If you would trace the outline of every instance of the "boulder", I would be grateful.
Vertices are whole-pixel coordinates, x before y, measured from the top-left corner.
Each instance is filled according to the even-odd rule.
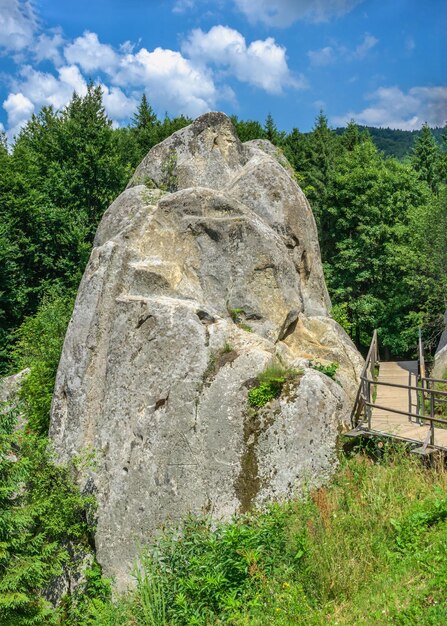
[[[336,464],[337,433],[348,421],[363,361],[345,332],[329,317],[330,303],[324,280],[314,216],[283,155],[266,141],[241,144],[228,117],[220,113],[208,113],[153,148],[140,164],[126,189],[104,213],[79,291],[65,340],[54,392],[50,431],[53,446],[63,463],[86,458],[90,462],[76,463],[80,488],[94,492],[98,501],[96,540],[97,557],[107,576],[115,577],[118,588],[125,588],[139,550],[157,529],[192,512],[221,518],[297,494],[304,485],[319,485],[329,478]],[[257,410],[248,404],[248,392],[256,383],[256,376],[274,362],[296,370],[278,398]],[[340,363],[336,381],[310,367],[312,360]]]
[[[433,367],[430,376],[434,378],[441,379],[446,377],[447,367],[447,310],[444,315],[444,319],[445,327],[440,339],[437,349],[435,354]]]

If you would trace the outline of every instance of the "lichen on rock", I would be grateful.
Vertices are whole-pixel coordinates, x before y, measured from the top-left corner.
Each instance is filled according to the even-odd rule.
[[[283,156],[269,142],[240,142],[230,121],[223,113],[208,113],[152,149],[139,166],[127,188],[104,213],[80,288],[64,345],[56,382],[49,435],[61,461],[71,461],[85,450],[96,450],[95,465],[79,473],[80,486],[94,489],[98,502],[96,540],[97,557],[108,576],[114,576],[120,588],[126,585],[139,548],[157,528],[193,512],[221,517],[291,495],[305,484],[320,484],[329,477],[336,463],[336,439],[340,424],[347,421],[363,361],[344,331],[329,317],[330,303],[324,280],[314,217]],[[250,382],[274,360],[304,371],[298,384],[251,416],[247,398]],[[309,359],[339,363],[338,383],[308,367]],[[244,312],[240,320],[230,313],[235,310]]]

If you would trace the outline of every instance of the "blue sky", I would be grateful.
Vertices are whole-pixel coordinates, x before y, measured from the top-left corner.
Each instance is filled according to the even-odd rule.
[[[447,120],[447,79],[446,64],[447,2],[443,0],[249,0],[32,0],[0,0],[0,123],[11,138],[34,112],[47,104],[63,108],[74,90],[84,94],[89,78],[102,83],[106,109],[116,124],[126,124],[144,91],[158,114],[195,116],[209,110],[221,110],[244,119],[264,120],[269,111],[281,129],[308,131],[321,107],[334,127],[353,119],[364,124],[406,129],[417,129],[426,121],[432,126],[444,125]]]

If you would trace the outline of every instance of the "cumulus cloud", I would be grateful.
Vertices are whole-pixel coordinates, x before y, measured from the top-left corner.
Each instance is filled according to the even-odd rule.
[[[364,125],[395,128],[405,130],[412,130],[419,129],[425,121],[431,126],[443,126],[447,120],[447,87],[443,86],[426,87],[418,86],[412,88],[405,92],[396,86],[392,87],[381,87],[366,98],[371,101],[371,105],[359,112],[350,111],[346,115],[334,117],[331,121],[337,125],[344,125],[353,119],[358,123]]]
[[[8,125],[9,127],[8,138],[12,139],[13,137],[27,121],[34,111],[34,103],[23,94],[24,93],[18,93],[10,93],[7,98],[3,103],[3,106],[7,113],[8,117]]]
[[[289,26],[294,22],[300,20],[304,20],[312,22],[324,22],[334,17],[338,17],[350,11],[363,0],[234,0],[237,7],[252,23],[261,22],[270,26],[283,27]]]
[[[288,67],[285,48],[277,44],[272,37],[248,43],[238,31],[224,26],[216,26],[206,33],[199,29],[192,32],[180,51],[158,47],[153,50],[142,48],[135,50],[135,46],[127,42],[117,48],[100,41],[96,33],[86,31],[71,42],[65,42],[61,31],[52,31],[37,38],[30,49],[37,61],[50,60],[54,65],[53,72],[42,72],[29,65],[22,66],[9,94],[25,98],[22,109],[7,100],[10,128],[19,128],[32,108],[37,111],[41,106],[51,105],[60,110],[69,101],[74,90],[82,96],[87,88],[85,76],[93,75],[102,85],[105,109],[114,121],[129,118],[135,109],[140,94],[145,91],[154,107],[174,113],[195,116],[216,108],[217,102],[225,100],[235,102],[235,95],[227,80],[229,76],[273,94],[282,92],[286,87],[301,88],[305,86],[305,78],[293,76]]]
[[[108,87],[107,85],[101,84],[103,95],[103,101],[107,114],[114,120],[122,120],[130,117],[137,107],[138,101],[134,96],[127,96],[119,87]]]
[[[101,43],[100,42],[96,33],[85,31],[83,35],[75,39],[74,42],[66,46],[64,50],[64,56],[68,63],[73,64],[78,64],[84,71],[89,72],[100,70],[111,72],[115,68],[119,61],[119,57],[110,45]]]
[[[264,40],[257,40],[247,45],[245,38],[237,31],[225,26],[215,26],[206,33],[199,29],[194,30],[181,49],[198,64],[213,64],[225,68],[229,74],[233,75],[239,80],[263,89],[271,93],[280,93],[285,86],[304,87],[304,80],[293,77],[288,67],[286,57],[286,49],[276,43],[274,39],[270,37]]]
[[[28,120],[32,113],[44,106],[52,106],[57,109],[62,108],[71,98],[74,91],[82,95],[86,93],[87,88],[86,83],[79,70],[76,66],[63,66],[59,68],[56,76],[50,73],[39,72],[30,66],[24,66],[21,71],[21,80],[16,82],[14,92],[9,94],[3,105],[8,115],[8,134],[11,139]]]
[[[63,63],[62,55],[60,50],[64,43],[64,38],[60,29],[56,29],[48,34],[43,33],[38,36],[33,46],[33,50],[36,61],[39,63],[45,60],[51,61],[56,67]]]
[[[17,52],[31,45],[36,27],[36,18],[30,1],[18,0],[0,0],[0,46],[9,50]]]
[[[114,83],[122,87],[143,87],[149,95],[152,102],[161,107],[165,107],[177,113],[181,112],[195,116],[213,108],[219,95],[210,72],[205,68],[197,68],[179,52],[159,47],[152,51],[142,48],[135,54],[127,54],[121,58],[117,69],[111,78]]]
[[[307,55],[312,66],[326,66],[334,63],[340,60],[349,61],[358,61],[364,59],[370,51],[376,46],[379,41],[376,37],[368,33],[364,35],[363,41],[354,49],[350,49],[345,46],[335,43],[330,46],[327,46],[320,49],[307,51]]]

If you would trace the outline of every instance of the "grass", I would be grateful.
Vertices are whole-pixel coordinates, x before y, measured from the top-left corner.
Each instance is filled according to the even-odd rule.
[[[323,364],[317,361],[310,361],[310,367],[318,371],[335,380],[336,373],[339,367],[339,363],[333,362],[327,364]]]
[[[301,375],[302,371],[284,367],[280,364],[273,363],[257,376],[257,385],[248,392],[248,401],[251,407],[261,408],[271,400],[277,397],[281,394],[283,387],[285,383],[294,379]]]
[[[444,467],[426,468],[403,448],[386,446],[372,450],[372,455],[360,450],[343,455],[338,472],[330,485],[308,493],[304,498],[280,505],[275,505],[265,512],[236,517],[231,523],[211,523],[207,520],[191,518],[185,522],[182,530],[167,533],[146,554],[146,570],[152,582],[154,566],[158,577],[145,601],[150,603],[152,595],[165,613],[158,613],[158,621],[146,621],[142,612],[143,592],[140,577],[136,591],[104,605],[90,624],[115,624],[139,626],[144,624],[187,625],[227,624],[236,626],[293,625],[435,625],[447,623],[447,474]]]
[[[232,320],[238,327],[247,332],[254,332],[250,325],[247,324],[245,320],[246,319],[246,315],[244,310],[240,308],[227,309]]]

